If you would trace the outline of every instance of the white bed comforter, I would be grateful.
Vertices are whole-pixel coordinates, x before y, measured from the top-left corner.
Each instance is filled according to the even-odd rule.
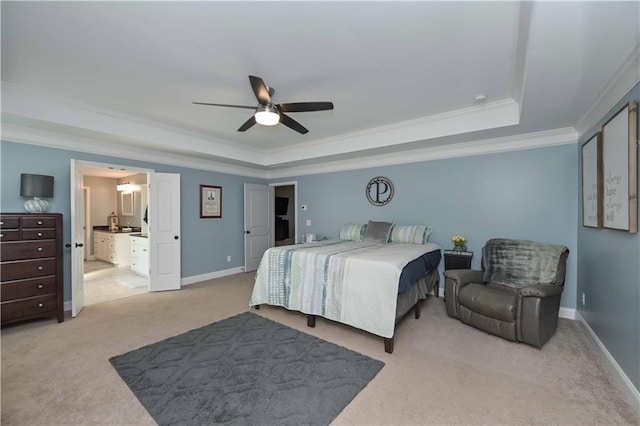
[[[264,254],[258,269],[250,306],[265,304],[275,305],[341,322],[386,338],[391,338],[394,333],[397,295],[400,275],[405,265],[423,254],[441,248],[437,244],[429,243],[423,245],[409,244],[383,244],[367,242],[340,241],[327,242],[269,248]]]

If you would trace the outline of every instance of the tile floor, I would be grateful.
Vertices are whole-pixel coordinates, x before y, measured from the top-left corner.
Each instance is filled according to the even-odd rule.
[[[85,306],[123,298],[147,292],[147,278],[134,273],[129,266],[123,267],[117,267],[107,262],[96,260],[90,260],[84,262],[84,294]]]

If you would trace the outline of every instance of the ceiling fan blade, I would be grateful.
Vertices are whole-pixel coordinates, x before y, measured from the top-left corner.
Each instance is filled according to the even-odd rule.
[[[283,112],[309,112],[313,111],[334,110],[333,102],[300,102],[298,103],[286,103],[275,105]]]
[[[271,103],[270,95],[266,85],[262,79],[262,78],[250,75],[249,76],[250,82],[255,95],[259,102],[264,105]]]
[[[255,116],[253,114],[238,130],[239,132],[243,132],[247,130],[256,124]]]
[[[290,128],[302,134],[304,134],[308,133],[308,130],[303,126],[299,123],[290,117],[284,114],[285,113],[280,113],[280,123],[281,123]]]
[[[194,104],[201,105],[213,106],[230,107],[235,108],[250,109],[254,109],[255,111],[256,107],[254,106],[246,106],[240,105],[222,104],[210,103],[198,102],[191,102]]]

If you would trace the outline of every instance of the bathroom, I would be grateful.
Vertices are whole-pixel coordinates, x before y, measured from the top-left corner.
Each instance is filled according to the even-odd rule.
[[[83,176],[85,219],[85,259],[84,263],[85,305],[100,303],[146,292],[148,285],[148,228],[148,178],[146,173],[134,173],[109,169],[86,169]],[[146,258],[140,257],[143,252]]]

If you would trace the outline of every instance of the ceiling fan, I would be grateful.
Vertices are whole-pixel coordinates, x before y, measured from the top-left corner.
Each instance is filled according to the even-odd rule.
[[[256,112],[245,123],[241,125],[238,131],[243,132],[247,130],[257,123],[268,126],[276,125],[280,122],[286,126],[302,134],[308,133],[307,129],[295,120],[284,113],[307,112],[329,110],[333,110],[333,102],[305,102],[291,103],[273,104],[271,97],[276,92],[273,88],[266,86],[262,78],[250,75],[248,76],[253,90],[259,104],[256,106],[250,106],[197,102],[193,102],[193,104],[202,105],[217,106],[248,109],[252,109]]]

